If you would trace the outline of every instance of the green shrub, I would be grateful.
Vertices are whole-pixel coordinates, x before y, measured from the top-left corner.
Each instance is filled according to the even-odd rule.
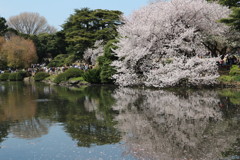
[[[0,74],[0,81],[7,81],[9,76],[9,73],[4,73]]]
[[[77,56],[75,55],[70,55],[64,59],[64,64],[66,65],[70,65],[70,64],[74,63],[77,58]]]
[[[50,76],[48,73],[44,72],[40,72],[36,73],[36,75],[34,76],[34,80],[37,81],[41,81]]]
[[[116,71],[112,65],[111,67],[111,62],[112,61],[108,60],[106,61],[105,61],[101,67],[100,77],[101,81],[101,83],[112,83],[114,82],[114,78],[113,80],[112,77],[116,72]]]
[[[233,65],[230,70],[229,74],[233,76],[238,75],[240,75],[240,67],[239,69],[238,65]]]
[[[87,82],[92,83],[98,84],[101,83],[100,74],[100,72],[101,70],[97,68],[93,69],[92,69],[85,72],[83,77]]]
[[[68,79],[71,78],[76,77],[80,77],[84,75],[84,71],[77,68],[71,68],[67,70],[63,73],[66,73],[68,77]]]
[[[22,71],[18,71],[20,72],[10,73],[8,79],[11,81],[21,81],[25,78],[23,77],[26,77],[26,72]]]
[[[53,82],[58,84],[59,83],[63,81],[67,81],[67,77],[65,73],[61,73],[55,77]]]
[[[82,70],[75,68],[71,68],[69,69],[63,73],[61,73],[55,77],[57,78],[54,79],[54,83],[60,83],[60,82],[69,80],[71,78],[76,77],[80,77],[84,75],[84,72]]]
[[[115,44],[119,41],[115,39],[113,40],[108,41],[108,42],[104,47],[104,57],[105,57],[112,60],[116,60],[118,58],[113,54],[113,50],[117,49],[118,48]]]
[[[16,79],[17,73],[10,73],[8,79],[11,81],[16,81]]]
[[[104,55],[97,58],[99,59],[97,59],[100,69],[100,77],[101,83],[112,83],[114,82],[114,78],[113,80],[112,77],[116,72],[116,70],[111,65],[112,61],[117,59],[117,58],[113,53],[113,49],[117,49],[117,46],[115,44],[119,41],[115,40],[110,40],[104,47]]]
[[[240,81],[240,76],[233,76],[233,80],[236,81]]]
[[[77,58],[77,57],[76,55],[60,54],[56,56],[48,65],[48,67],[60,67],[65,65],[69,65],[73,63]]]
[[[233,77],[231,76],[223,75],[218,78],[221,82],[232,82],[233,81]]]
[[[60,67],[66,65],[64,63],[65,59],[69,56],[65,54],[61,54],[59,55],[58,55],[52,60],[51,61],[48,65],[48,67]]]
[[[73,78],[68,79],[71,81],[85,81],[83,77],[75,77]]]

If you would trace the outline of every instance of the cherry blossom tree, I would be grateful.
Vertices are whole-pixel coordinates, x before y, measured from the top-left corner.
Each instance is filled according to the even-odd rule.
[[[84,60],[92,64],[93,65],[95,65],[98,57],[103,55],[104,50],[103,47],[104,49],[103,44],[103,40],[97,40],[92,48],[89,48],[85,51],[83,56]]]
[[[119,60],[114,61],[112,65],[116,67],[118,73],[114,75],[116,83],[122,86],[143,85],[157,87],[165,87],[178,85],[182,84],[187,85],[212,85],[216,84],[218,75],[216,63],[217,59],[216,57],[212,57],[204,43],[204,42],[210,35],[220,39],[224,38],[229,29],[229,27],[217,22],[220,19],[228,16],[230,12],[228,8],[215,3],[209,3],[204,0],[173,0],[171,1],[158,1],[142,8],[136,11],[129,17],[125,19],[125,25],[121,26],[118,30],[121,38],[119,38],[118,48],[114,51]]]

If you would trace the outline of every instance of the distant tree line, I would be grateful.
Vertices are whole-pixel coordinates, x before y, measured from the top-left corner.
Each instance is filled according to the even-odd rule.
[[[0,55],[2,63],[1,68],[2,69],[7,66],[10,67],[22,68],[28,66],[32,63],[48,63],[48,61],[54,59],[55,57],[59,58],[68,59],[68,63],[72,63],[77,60],[82,58],[85,50],[94,46],[95,41],[100,40],[105,44],[110,40],[115,39],[117,35],[117,26],[122,24],[121,18],[122,12],[118,11],[105,10],[99,9],[95,10],[91,10],[88,8],[84,8],[82,9],[76,9],[74,13],[67,20],[62,26],[63,30],[58,31],[53,27],[48,24],[45,18],[37,13],[31,13],[25,12],[20,14],[16,16],[10,17],[6,22],[6,19],[2,17],[0,19],[0,36],[2,36],[1,41],[1,50]],[[17,39],[25,40],[33,44],[32,54],[36,54],[34,59],[28,63],[24,63],[23,59],[24,66],[17,64],[11,65],[10,62],[5,59],[3,59],[4,55],[9,55],[7,50],[12,50],[13,46],[9,46],[10,41],[14,46],[13,41]],[[56,66],[63,65],[65,64],[58,64],[57,59],[54,64],[51,64],[51,66]],[[4,40],[8,45],[3,45]],[[25,48],[26,48],[32,45],[26,45]],[[16,55],[21,53],[13,53]],[[18,58],[13,56],[13,59]]]

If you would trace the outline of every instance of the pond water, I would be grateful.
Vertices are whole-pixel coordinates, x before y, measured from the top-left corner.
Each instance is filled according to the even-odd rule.
[[[31,84],[27,84],[23,82],[0,82],[0,159],[3,160],[225,160],[240,159],[240,91],[227,89],[207,90],[192,90],[188,89],[164,90],[135,89],[125,88],[117,88],[113,86],[94,86],[78,88],[68,88],[56,86],[51,86],[41,83]]]

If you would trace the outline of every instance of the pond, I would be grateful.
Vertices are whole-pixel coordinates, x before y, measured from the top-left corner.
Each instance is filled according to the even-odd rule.
[[[240,159],[240,91],[227,89],[203,90],[182,89],[168,90],[154,90],[146,89],[118,88],[114,86],[92,86],[77,88],[69,88],[47,85],[42,83],[30,84],[22,82],[0,82],[0,159],[7,160],[223,160]]]

